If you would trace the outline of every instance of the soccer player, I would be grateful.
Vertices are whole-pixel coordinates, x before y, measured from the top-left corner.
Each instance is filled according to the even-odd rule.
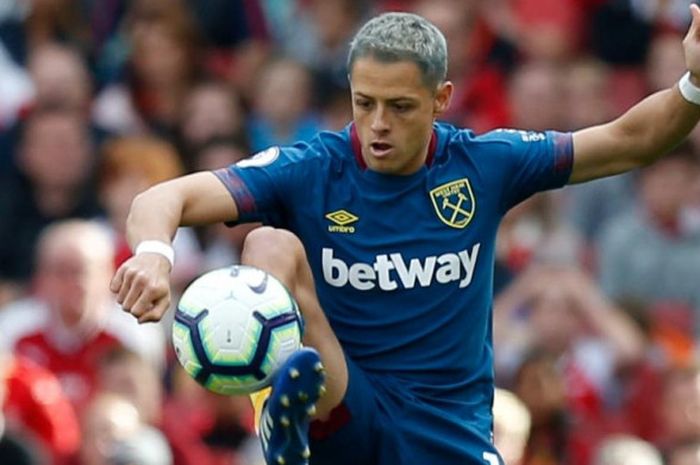
[[[136,254],[119,269],[111,284],[119,302],[141,322],[158,320],[169,306],[170,239],[179,224],[262,221],[269,225],[250,232],[243,247],[242,262],[265,269],[283,281],[298,300],[306,322],[304,344],[317,350],[326,369],[326,394],[318,400],[308,436],[313,464],[472,464],[497,465],[502,463],[491,439],[493,390],[491,320],[494,243],[499,222],[508,209],[536,192],[614,174],[651,163],[684,138],[700,119],[700,9],[692,4],[692,24],[684,43],[688,72],[678,85],[649,97],[612,122],[572,133],[499,130],[481,136],[435,121],[449,105],[454,86],[446,80],[446,44],[443,35],[421,16],[389,12],[368,21],[353,39],[348,60],[354,121],[341,132],[321,132],[312,142],[271,148],[220,171],[197,173],[156,186],[135,198],[128,222],[128,238]],[[306,464],[307,423],[302,408],[313,412],[307,396],[289,398],[294,378],[307,386],[320,382],[312,352],[302,350],[277,377],[263,417],[263,444],[268,464]]]

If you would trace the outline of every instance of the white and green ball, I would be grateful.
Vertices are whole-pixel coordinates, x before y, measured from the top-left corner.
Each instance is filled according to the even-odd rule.
[[[261,389],[269,385],[273,375],[289,356],[301,347],[303,322],[296,302],[282,283],[265,271],[249,266],[237,265],[211,271],[200,276],[187,287],[178,304],[172,330],[172,339],[177,357],[186,372],[209,390],[226,395],[247,394]]]

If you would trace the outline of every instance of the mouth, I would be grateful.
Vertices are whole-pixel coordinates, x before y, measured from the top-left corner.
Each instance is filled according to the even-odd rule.
[[[372,156],[379,158],[386,157],[393,149],[393,145],[385,142],[372,142],[369,147],[371,152]]]

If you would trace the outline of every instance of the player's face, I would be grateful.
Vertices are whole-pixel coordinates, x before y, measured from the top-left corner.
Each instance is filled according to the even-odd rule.
[[[362,155],[368,167],[375,171],[388,174],[405,175],[414,173],[424,164],[432,132],[432,125],[436,117],[447,108],[452,92],[452,84],[448,82],[443,83],[436,89],[430,88],[423,82],[419,66],[412,61],[382,62],[370,57],[363,57],[354,62],[350,77],[352,97],[353,117],[362,147]]]

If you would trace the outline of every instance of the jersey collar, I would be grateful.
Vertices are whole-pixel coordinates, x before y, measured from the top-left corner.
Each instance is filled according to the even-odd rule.
[[[352,123],[350,129],[350,134],[351,144],[354,154],[356,160],[361,169],[367,169],[367,164],[362,156],[361,147],[361,143],[354,123]],[[437,147],[437,137],[435,129],[433,129],[426,159],[424,164],[428,167],[431,167],[433,163],[435,154]]]

